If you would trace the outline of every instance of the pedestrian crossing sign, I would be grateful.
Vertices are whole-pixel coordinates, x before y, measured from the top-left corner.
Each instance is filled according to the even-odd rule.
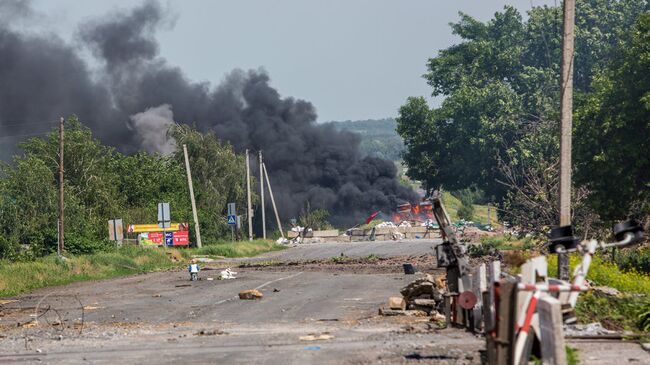
[[[234,215],[228,215],[228,220],[227,218],[228,224],[229,225],[236,225],[236,216]]]

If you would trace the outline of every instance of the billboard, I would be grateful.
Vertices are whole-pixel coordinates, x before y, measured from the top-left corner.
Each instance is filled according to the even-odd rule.
[[[189,231],[176,231],[174,232],[164,232],[165,236],[163,240],[163,232],[143,232],[138,235],[138,241],[140,245],[147,246],[162,246],[164,242],[165,246],[189,246]]]

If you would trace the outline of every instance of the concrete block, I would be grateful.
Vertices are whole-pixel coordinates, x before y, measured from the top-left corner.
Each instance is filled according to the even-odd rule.
[[[403,297],[389,297],[388,302],[388,308],[394,310],[405,310],[406,308],[406,302]]]

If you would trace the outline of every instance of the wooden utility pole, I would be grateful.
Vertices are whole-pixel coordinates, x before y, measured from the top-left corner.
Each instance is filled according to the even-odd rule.
[[[559,202],[560,218],[560,226],[566,226],[571,225],[571,176],[572,164],[571,160],[572,148],[572,117],[573,95],[573,76],[574,42],[575,0],[565,0],[563,12],[564,13],[563,40],[561,74],[561,98],[560,102],[561,114],[560,168],[560,198]],[[569,280],[569,260],[566,253],[560,253],[558,256],[558,277],[562,280]]]
[[[59,127],[60,140],[59,147],[59,212],[58,247],[58,251],[59,255],[62,255],[64,250],[64,182],[64,119],[65,118],[61,117]]]
[[[252,212],[251,201],[250,178],[250,168],[249,155],[249,151],[250,150],[246,149],[246,173],[247,195],[247,213],[248,221],[249,241],[253,241],[252,222]]]
[[[265,210],[264,187],[263,163],[262,151],[259,151],[259,162],[260,178],[259,182],[260,186],[260,191],[261,205],[260,203],[262,218],[262,225],[263,239],[266,239],[266,231]]]
[[[273,193],[271,187],[270,182],[266,168],[264,163],[262,163],[262,165],[264,172],[272,204],[276,218],[276,219],[281,236],[284,240],[285,237],[282,228],[280,219],[274,199]]]
[[[192,209],[196,232],[197,247],[200,248],[202,247],[202,242],[200,233],[200,229],[197,211],[196,206],[192,180],[188,154],[186,144],[183,144],[183,149],[186,168],[186,172],[187,176],[190,195]]]

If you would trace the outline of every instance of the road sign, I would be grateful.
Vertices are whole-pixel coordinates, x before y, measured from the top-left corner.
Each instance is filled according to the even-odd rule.
[[[227,208],[228,206],[228,216],[235,215],[236,215],[236,208],[235,203],[228,203]]]
[[[227,218],[228,224],[229,225],[236,225],[236,216],[234,215],[228,215],[228,220]]]
[[[112,220],[109,220],[108,223],[109,236],[109,240],[114,241],[122,241],[123,239],[123,226],[122,219],[116,219]]]
[[[169,228],[171,223],[170,212],[170,208],[169,203],[159,203],[158,206],[158,223],[160,228]]]

